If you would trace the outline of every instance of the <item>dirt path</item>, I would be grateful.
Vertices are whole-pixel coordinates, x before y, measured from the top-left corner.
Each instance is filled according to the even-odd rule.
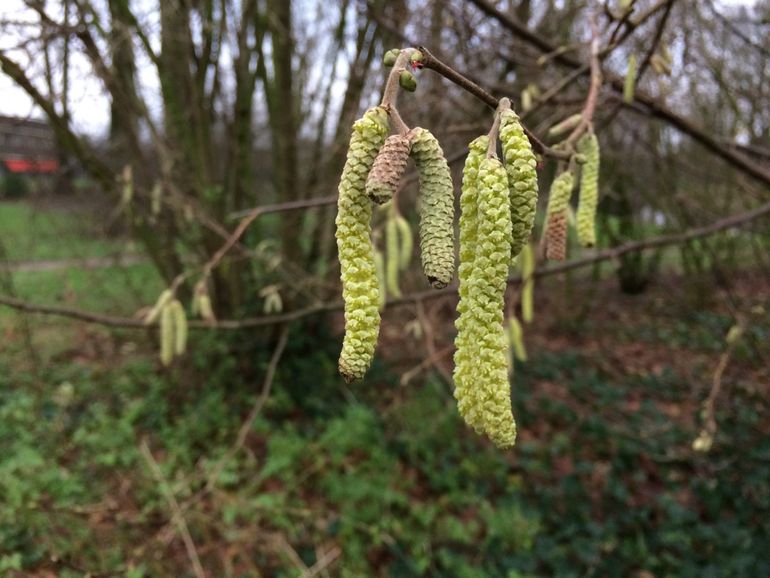
[[[87,270],[104,268],[115,266],[127,266],[142,263],[148,261],[143,255],[126,255],[122,256],[95,257],[80,259],[67,259],[45,260],[14,262],[4,264],[0,264],[0,270],[15,272],[25,272],[52,271],[66,269],[74,267]]]

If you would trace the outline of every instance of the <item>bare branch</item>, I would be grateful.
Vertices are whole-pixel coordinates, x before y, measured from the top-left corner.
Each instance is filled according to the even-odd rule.
[[[692,240],[710,236],[728,229],[740,227],[770,214],[770,203],[766,203],[754,209],[725,218],[705,226],[691,229],[680,233],[660,236],[640,241],[627,242],[616,247],[597,252],[586,257],[536,270],[533,276],[537,278],[550,276],[585,267],[605,261],[613,261],[625,254],[685,243]],[[124,318],[100,314],[66,307],[35,304],[5,296],[0,296],[0,305],[27,312],[73,318],[80,321],[112,327],[139,329],[149,327],[140,319]],[[343,310],[343,303],[339,301],[315,305],[282,314],[234,320],[221,320],[213,324],[192,319],[189,323],[190,329],[208,329],[233,330],[289,323],[314,315]],[[386,309],[457,294],[457,285],[453,285],[437,290],[430,289],[387,301]],[[521,282],[521,276],[509,278],[508,284],[516,284]]]

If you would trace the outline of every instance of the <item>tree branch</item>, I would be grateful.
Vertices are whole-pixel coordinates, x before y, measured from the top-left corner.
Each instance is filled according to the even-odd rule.
[[[597,252],[586,257],[572,261],[537,269],[532,276],[536,278],[546,277],[589,266],[601,262],[615,260],[625,254],[685,243],[692,240],[710,236],[728,229],[740,227],[770,214],[770,202],[755,209],[724,218],[705,226],[674,234],[660,236],[640,241],[628,242],[616,247]],[[0,304],[24,312],[59,316],[116,328],[139,329],[149,327],[140,319],[125,318],[101,314],[65,307],[35,304],[6,296],[0,296]],[[343,309],[343,302],[338,301],[311,306],[282,314],[234,320],[221,320],[215,323],[193,320],[189,322],[190,329],[208,329],[233,330],[289,323],[311,316]],[[452,285],[440,290],[431,289],[388,301],[385,308],[393,308],[456,294],[458,286]],[[521,276],[509,278],[508,285],[521,283]]]
[[[752,162],[747,158],[735,152],[687,120],[670,110],[651,96],[641,91],[635,91],[634,103],[622,103],[627,107],[637,112],[644,112],[656,118],[663,120],[698,142],[710,151],[723,159],[731,165],[766,185],[770,185],[770,171]],[[556,51],[556,46],[548,40],[533,32],[513,17],[498,10],[487,0],[469,0],[487,15],[492,17],[508,30],[545,53],[550,53]],[[582,69],[581,75],[591,74],[589,68],[568,54],[558,54],[553,57],[555,62],[573,69]],[[622,96],[624,85],[624,79],[614,74],[606,74],[607,81],[616,94]],[[666,6],[663,1],[656,8]]]

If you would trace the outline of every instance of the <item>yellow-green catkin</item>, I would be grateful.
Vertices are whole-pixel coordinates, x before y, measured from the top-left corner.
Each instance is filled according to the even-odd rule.
[[[635,93],[636,73],[637,62],[635,54],[631,54],[628,59],[627,64],[627,68],[624,83],[623,97],[625,102],[629,104],[633,102]]]
[[[386,140],[375,160],[366,182],[366,192],[370,199],[379,204],[383,204],[391,200],[396,192],[401,178],[404,172],[410,152],[410,136],[397,134],[389,136]]]
[[[523,362],[527,361],[527,354],[523,336],[523,330],[519,321],[514,315],[509,318],[508,333],[509,341],[514,355],[516,359]]]
[[[402,270],[406,270],[410,265],[413,249],[413,239],[411,227],[406,219],[402,215],[397,215],[395,220],[399,236],[399,268]]]
[[[391,214],[385,224],[386,248],[385,270],[387,290],[393,297],[401,297],[401,292],[399,286],[399,271],[400,257],[398,225],[397,226],[395,215]]]
[[[419,172],[420,189],[419,202],[420,222],[419,233],[423,270],[433,288],[443,288],[452,281],[454,270],[454,193],[450,170],[446,159],[438,141],[428,130],[419,127],[412,130],[412,142],[411,155],[414,159]]]
[[[378,250],[375,250],[374,255],[375,268],[380,288],[379,295],[378,308],[381,312],[384,308],[387,300],[386,287],[387,284],[385,268],[385,264],[382,252]]]
[[[589,133],[582,137],[578,143],[578,151],[586,157],[586,161],[581,168],[579,203],[576,216],[578,239],[581,245],[585,247],[593,247],[596,243],[595,221],[598,202],[598,187],[600,156],[599,143],[595,133]]]
[[[533,319],[533,314],[534,306],[533,302],[534,298],[534,275],[535,265],[534,252],[530,244],[526,244],[521,253],[521,258],[520,262],[522,279],[521,308],[522,320],[526,323],[531,323]]]
[[[500,448],[511,447],[515,442],[516,428],[512,413],[508,372],[508,342],[503,325],[504,296],[510,259],[511,223],[507,174],[501,162],[495,158],[481,160],[476,178],[478,206],[475,255],[467,284],[467,291],[463,291],[467,302],[461,309],[462,320],[458,320],[458,338],[460,347],[467,349],[467,354],[457,351],[455,372],[456,386],[455,395],[458,399],[458,407],[466,422],[477,430],[483,432]]]
[[[177,299],[170,303],[168,307],[172,311],[173,318],[174,348],[173,346],[174,355],[184,355],[186,348],[188,333],[188,328],[187,317],[183,306]]]
[[[174,316],[173,309],[168,302],[162,309],[160,315],[160,355],[161,363],[165,366],[171,365],[174,355],[175,340],[174,333]]]
[[[165,307],[172,299],[174,295],[170,289],[162,291],[155,304],[144,319],[144,325],[152,325],[160,316]]]
[[[570,116],[560,122],[549,129],[548,134],[549,137],[558,137],[576,128],[582,119],[582,115],[579,113]]]
[[[345,335],[339,361],[339,371],[348,382],[362,378],[371,363],[378,338],[380,319],[378,308],[380,297],[380,291],[374,263],[374,251],[370,237],[372,205],[366,193],[366,179],[377,155],[387,136],[389,125],[387,111],[381,107],[371,108],[354,124],[346,162],[339,185],[338,210],[336,220],[336,237],[340,263],[345,309]]]
[[[460,204],[459,233],[459,263],[458,272],[460,297],[457,308],[458,316],[455,323],[457,331],[455,343],[456,351],[454,357],[454,395],[458,403],[458,410],[469,425],[478,431],[482,431],[481,415],[473,409],[477,406],[475,391],[475,361],[476,357],[472,318],[474,309],[471,284],[477,247],[479,214],[478,209],[478,176],[479,166],[486,157],[489,138],[485,135],[477,138],[470,143],[463,171]]]
[[[500,119],[500,137],[507,175],[510,198],[510,208],[512,224],[512,233],[511,256],[515,258],[529,239],[534,223],[538,196],[537,163],[529,141],[524,131],[517,114],[510,109],[502,112]]]
[[[551,186],[547,210],[546,239],[546,258],[554,260],[564,260],[566,256],[567,228],[567,209],[573,186],[573,177],[571,172],[567,170],[558,175],[554,180]]]

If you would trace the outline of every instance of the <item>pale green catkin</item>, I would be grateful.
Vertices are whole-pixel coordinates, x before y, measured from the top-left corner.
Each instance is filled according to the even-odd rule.
[[[626,73],[624,83],[623,97],[625,102],[629,104],[633,102],[635,93],[636,73],[636,69],[637,63],[635,54],[631,54],[628,59]]]
[[[171,365],[174,355],[174,349],[175,343],[174,316],[173,309],[168,302],[162,309],[160,315],[160,355],[161,363],[165,366]]]
[[[566,256],[567,226],[567,209],[573,186],[573,174],[568,170],[563,172],[555,178],[551,186],[547,210],[546,239],[546,258],[554,260],[564,260]]]
[[[162,291],[155,304],[145,317],[143,321],[145,325],[151,325],[158,319],[166,305],[170,302],[174,295],[170,289]]]
[[[396,223],[399,235],[399,268],[402,270],[406,270],[410,265],[413,249],[413,239],[411,227],[406,219],[400,215],[396,215]]]
[[[460,314],[464,317],[458,328],[460,346],[468,350],[468,355],[459,352],[456,356],[455,378],[460,381],[455,390],[459,409],[467,423],[477,430],[486,433],[496,446],[503,448],[511,447],[515,442],[516,428],[512,413],[508,375],[508,342],[503,325],[504,296],[510,259],[511,233],[511,216],[506,172],[501,162],[494,158],[481,160],[476,177],[478,208],[475,259],[467,282],[466,304]]]
[[[537,163],[529,141],[524,131],[517,114],[509,109],[501,113],[499,131],[508,183],[510,198],[510,208],[512,224],[512,237],[511,254],[514,259],[529,239],[534,223],[538,197]]]
[[[582,115],[579,113],[570,116],[560,122],[549,129],[548,134],[549,137],[558,137],[576,128],[582,119]]]
[[[387,290],[394,297],[401,297],[401,292],[399,286],[399,266],[400,256],[399,249],[398,228],[395,216],[390,215],[385,225],[386,241],[386,253],[385,266]]]
[[[366,192],[370,199],[379,204],[384,204],[392,199],[398,188],[400,180],[406,167],[410,149],[410,140],[409,136],[397,134],[388,137],[377,156],[366,181]]]
[[[472,313],[471,284],[477,247],[479,214],[478,209],[478,176],[479,166],[486,157],[488,137],[484,134],[471,142],[463,171],[460,202],[459,235],[459,263],[458,272],[460,297],[457,308],[458,316],[455,323],[457,331],[455,343],[454,395],[458,403],[459,412],[470,426],[478,431],[482,430],[481,415],[473,410],[477,406],[474,383],[475,344],[472,334]]]
[[[412,131],[412,142],[411,155],[414,159],[419,172],[419,180],[420,244],[423,270],[433,288],[443,288],[451,282],[454,271],[454,193],[450,170],[439,143],[429,130],[415,127]]]
[[[385,306],[387,298],[386,289],[387,281],[386,279],[385,264],[382,252],[375,249],[374,255],[375,269],[378,281],[380,287],[378,304],[378,308],[381,312]]]
[[[526,244],[521,253],[521,269],[522,281],[521,308],[522,318],[525,323],[531,323],[533,319],[534,278],[535,263],[534,252],[530,244]]]
[[[170,303],[169,308],[171,309],[173,317],[174,335],[174,355],[183,355],[186,350],[188,331],[188,326],[186,314],[183,305],[177,300],[175,300]]]
[[[340,263],[345,309],[345,335],[339,361],[339,371],[348,382],[362,378],[371,363],[378,338],[380,321],[379,310],[380,290],[375,268],[373,246],[370,238],[372,205],[366,194],[366,179],[375,159],[387,136],[389,124],[387,111],[381,107],[374,107],[366,112],[363,117],[354,123],[350,144],[338,191],[338,211],[336,219],[336,236]]]
[[[516,317],[513,316],[509,318],[508,335],[511,348],[516,359],[523,362],[527,361],[527,354],[523,336],[523,330],[520,323]]]
[[[577,213],[576,217],[578,238],[581,245],[585,247],[593,247],[596,243],[595,221],[598,202],[598,185],[600,158],[599,142],[595,134],[591,133],[582,137],[578,143],[578,151],[586,157],[586,163],[581,166],[580,193]]]

